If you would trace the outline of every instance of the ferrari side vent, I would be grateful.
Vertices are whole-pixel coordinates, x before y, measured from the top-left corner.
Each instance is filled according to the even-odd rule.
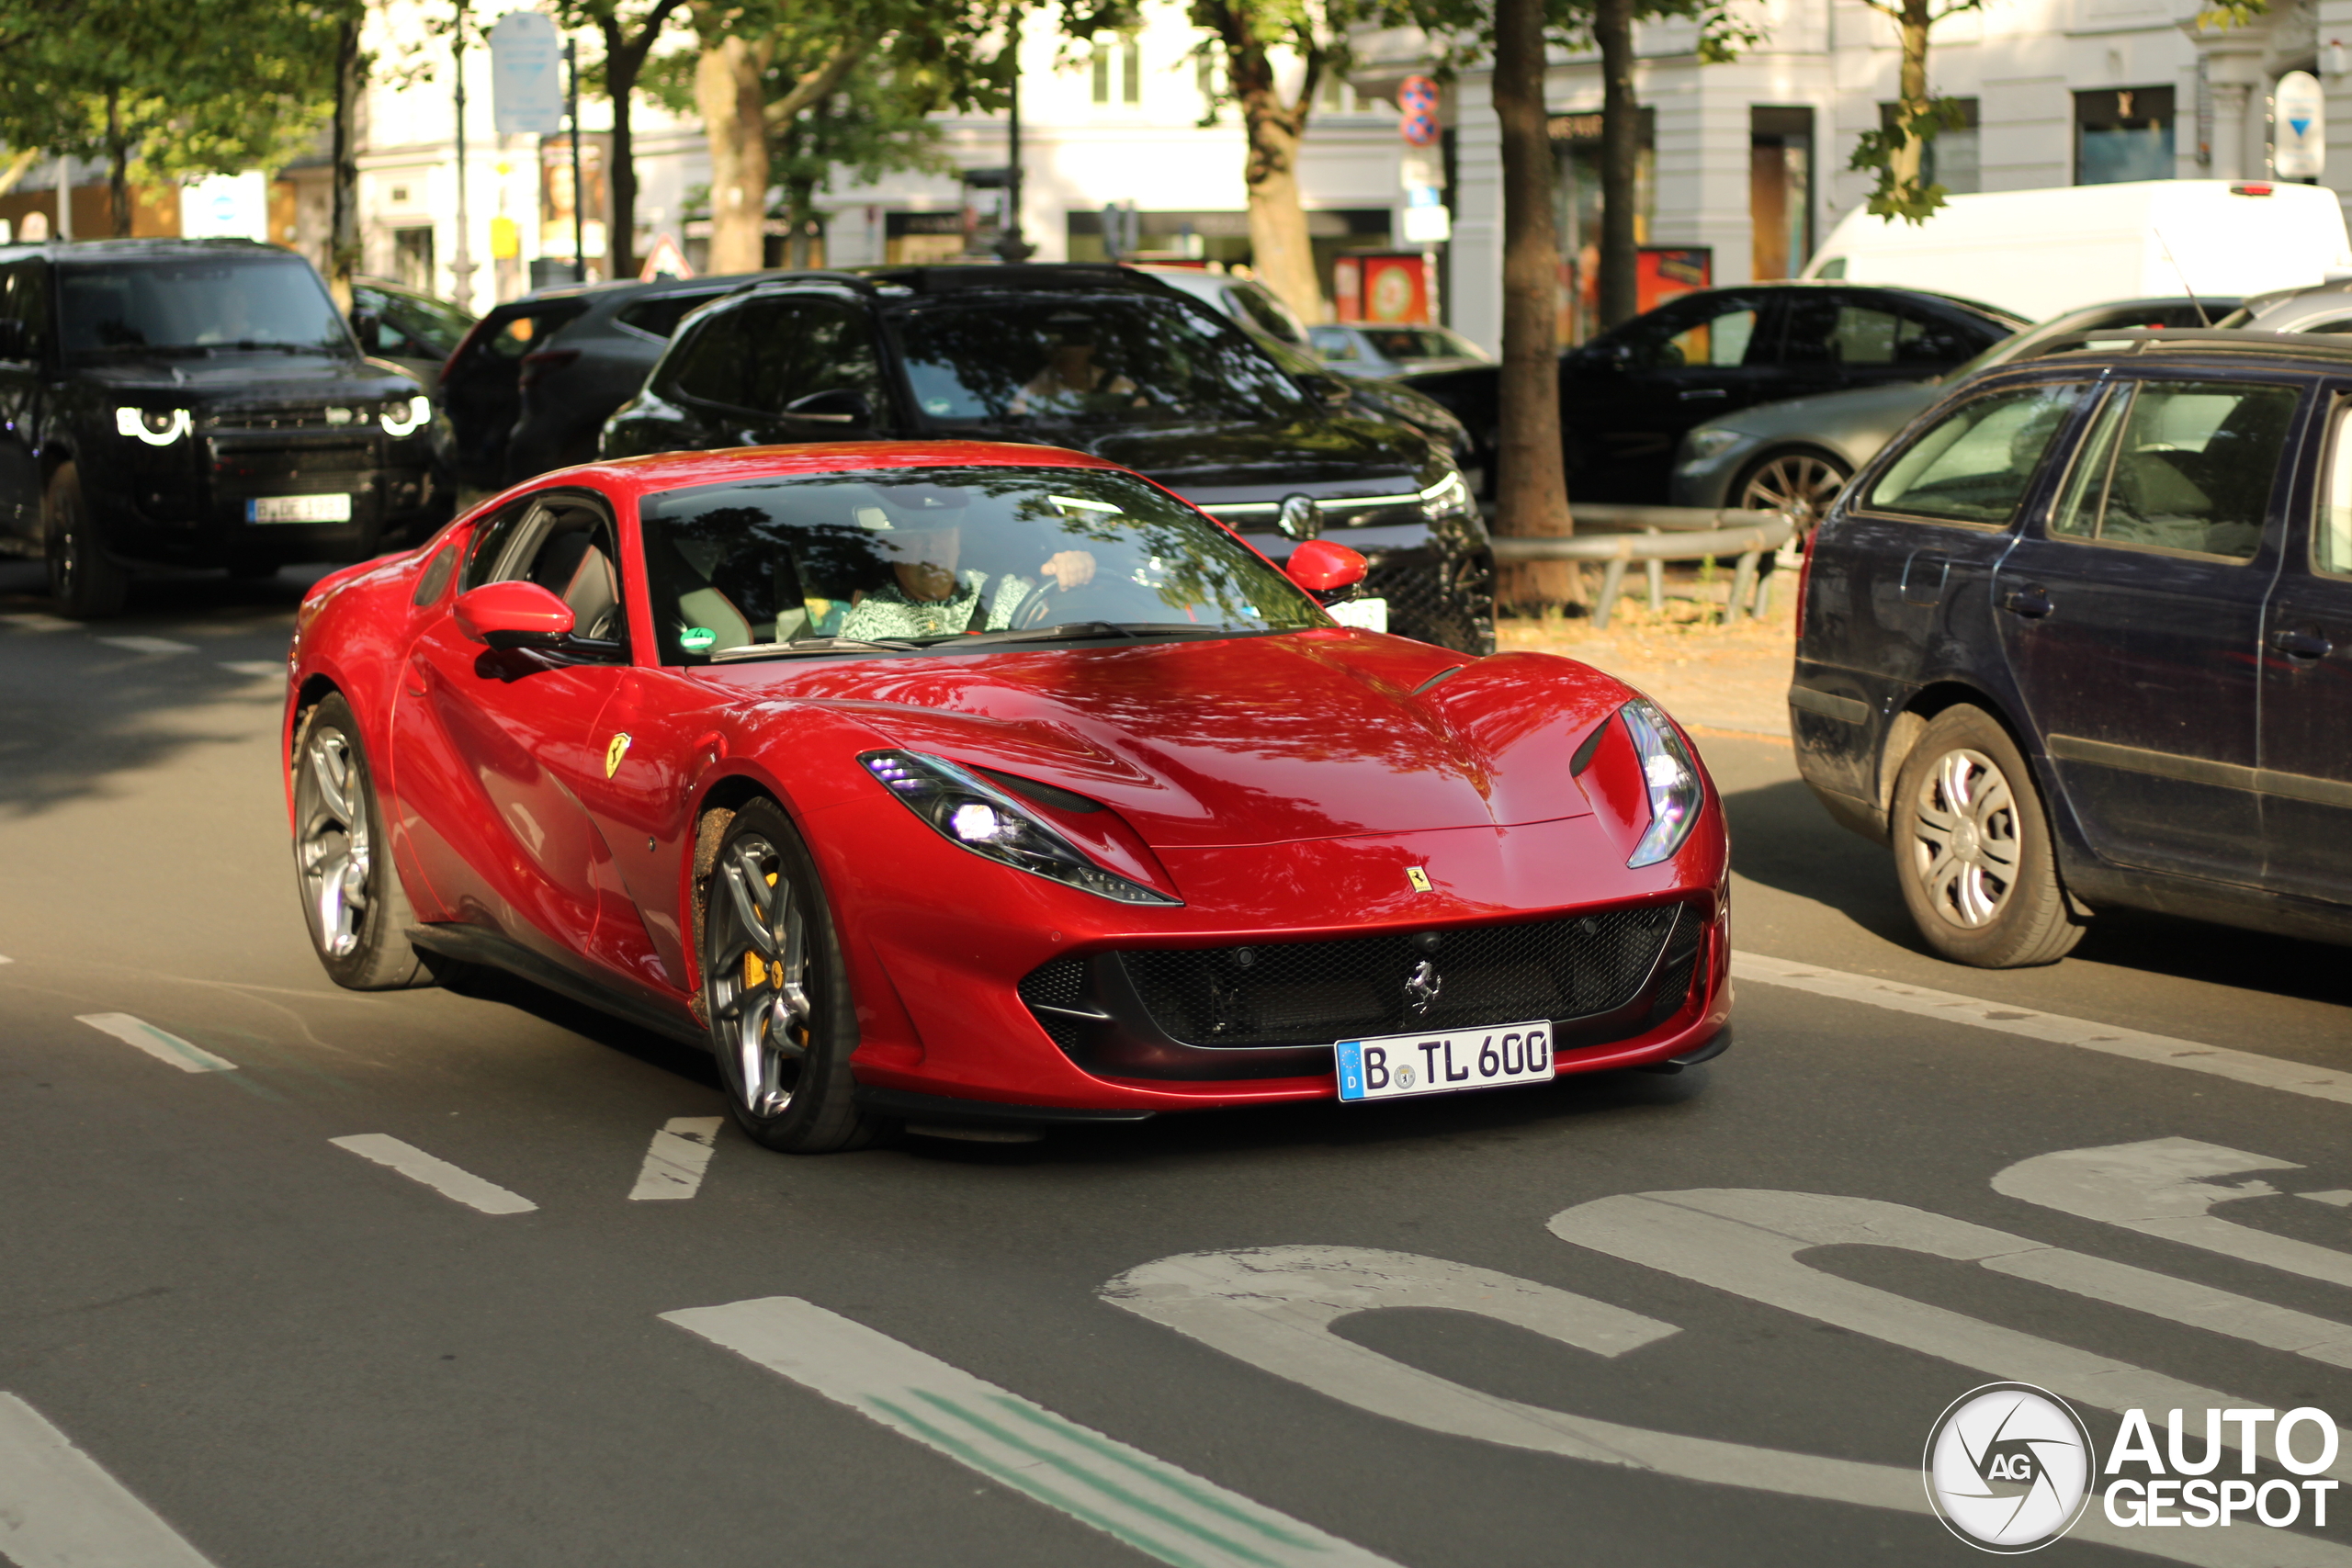
[[[1704,923],[1687,909],[1672,932],[1660,962],[1660,976],[1645,1030],[1653,1029],[1669,1020],[1688,1003],[1702,944]]]
[[[1085,1020],[1103,1016],[1085,998],[1085,961],[1078,957],[1053,960],[1035,970],[1019,983],[1018,992],[1040,1025],[1065,1054],[1074,1054],[1079,1044],[1080,1025]]]

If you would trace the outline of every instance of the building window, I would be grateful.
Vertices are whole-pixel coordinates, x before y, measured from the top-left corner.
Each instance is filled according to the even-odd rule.
[[[2083,185],[2175,178],[2175,91],[2168,86],[2099,90],[2075,94],[2076,135],[2075,184]]]
[[[1940,184],[1950,195],[1974,194],[1981,190],[1979,100],[1973,97],[1943,100],[1954,107],[1958,120],[1938,130],[1926,145],[1922,171],[1924,184]],[[1891,134],[1894,130],[1899,104],[1881,103],[1881,127]]]
[[[1752,242],[1752,277],[1758,280],[1792,277],[1800,273],[1812,249],[1814,111],[1809,107],[1751,107],[1750,209]]]
[[[395,280],[411,288],[426,293],[435,292],[435,231],[428,226],[394,229],[393,233],[393,274]]]
[[[1547,131],[1557,166],[1555,227],[1564,271],[1560,330],[1563,342],[1583,343],[1598,330],[1598,292],[1601,207],[1600,153],[1603,116],[1598,111],[1551,116]],[[1654,107],[1643,106],[1638,120],[1634,224],[1636,245],[1648,245],[1654,209],[1656,125]]]
[[[1091,100],[1098,105],[1137,105],[1140,101],[1140,40],[1133,35],[1103,35],[1097,36],[1092,46],[1091,74]]]

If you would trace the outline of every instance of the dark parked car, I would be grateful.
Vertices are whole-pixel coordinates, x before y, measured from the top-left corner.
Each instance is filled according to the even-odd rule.
[[[1760,284],[1700,291],[1678,298],[1563,354],[1558,362],[1562,436],[1571,495],[1592,502],[1666,502],[1670,468],[1681,434],[1696,424],[1753,404],[1836,390],[1917,380],[1948,371],[2029,324],[1995,308],[1918,290],[1803,282]],[[1498,366],[1484,366],[1403,378],[1454,412],[1471,433],[1490,479],[1499,427]]]
[[[861,273],[796,274],[736,293],[688,320],[638,396],[605,428],[605,456],[780,443],[948,437],[1044,444],[1081,449],[1144,472],[1285,559],[1294,543],[1327,531],[1373,561],[1362,597],[1338,612],[1360,624],[1479,654],[1492,649],[1491,550],[1464,479],[1442,444],[1412,428],[1353,412],[1347,385],[1313,368],[1295,372],[1221,314],[1135,269],[1099,265],[881,268]]]
[[[458,480],[469,490],[494,491],[547,470],[593,459],[605,419],[638,391],[682,318],[695,308],[743,286],[758,274],[555,288],[496,308],[487,314],[449,357],[442,397],[451,423]]]
[[[429,395],[437,389],[442,368],[478,319],[471,313],[449,302],[389,280],[359,277],[353,279],[351,321],[357,339],[370,356],[389,361],[416,378]]]
[[[1791,711],[1801,773],[1838,820],[1891,846],[1905,899],[1929,947],[1956,961],[1997,967],[2052,961],[2072,947],[2090,912],[2109,906],[2159,910],[2322,940],[2352,942],[2352,344],[2329,336],[2137,332],[2130,347],[2062,352],[1971,380],[1912,426],[1856,476],[1818,529],[1807,559]]]
[[[51,592],[69,615],[100,617],[119,609],[132,568],[144,564],[265,573],[286,562],[361,558],[435,513],[428,449],[429,402],[413,378],[368,362],[316,271],[292,253],[243,241],[125,240],[0,247],[0,546],[47,558]]]

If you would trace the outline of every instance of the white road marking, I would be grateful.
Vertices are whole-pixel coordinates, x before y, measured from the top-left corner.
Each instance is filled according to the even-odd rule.
[[[662,1317],[1160,1561],[1188,1568],[1395,1568],[1386,1560],[1088,1428],[853,1321],[795,1297],[774,1297],[662,1314]]]
[[[23,631],[35,632],[51,632],[81,629],[81,624],[65,618],[35,612],[18,612],[0,615],[0,622]]]
[[[288,666],[283,660],[219,660],[219,667],[234,673],[254,678],[284,678],[288,672]]]
[[[1995,1175],[1994,1190],[2022,1201],[2331,1283],[2352,1286],[2352,1254],[2222,1220],[2207,1212],[2222,1201],[2280,1195],[2278,1188],[2259,1179],[2222,1186],[2206,1179],[2254,1171],[2301,1169],[2294,1163],[2179,1137],[2065,1151],[2018,1162]],[[2352,1202],[2352,1193],[2320,1192],[2303,1195],[2329,1202]]]
[[[663,1129],[654,1134],[636,1183],[628,1197],[633,1201],[684,1200],[695,1196],[709,1164],[722,1117],[681,1117],[669,1120]]]
[[[2318,1191],[2297,1194],[2304,1199],[2339,1207],[2352,1206],[2352,1190],[2336,1190]]]
[[[1875,1200],[1788,1191],[1700,1190],[1622,1195],[1578,1205],[1555,1215],[1548,1227],[1563,1240],[2001,1378],[2027,1382],[2101,1409],[2261,1407],[2261,1404],[2182,1382],[2135,1365],[2011,1329],[1815,1269],[1799,1258],[1808,1249],[1831,1246],[1884,1247],[1966,1262],[2167,1320],[2337,1365],[2352,1365],[2352,1327],[1905,1205]],[[2352,1481],[2352,1450],[2326,1472]]]
[[[1582,1417],[1472,1389],[1339,1337],[1330,1325],[1348,1314],[1390,1307],[1440,1307],[1497,1318],[1603,1357],[1620,1356],[1679,1331],[1671,1325],[1557,1288],[1430,1258],[1371,1249],[1299,1246],[1173,1257],[1132,1269],[1103,1287],[1103,1299],[1253,1366],[1361,1410],[1442,1434],[1683,1479],[1925,1516],[1928,1511],[1917,1462],[1884,1465],[1755,1447]],[[2347,1568],[2352,1552],[2314,1538],[2274,1530],[2165,1533],[2114,1526],[2094,1506],[2070,1536],[2206,1568]]]
[[[119,635],[95,637],[96,641],[107,646],[136,653],[151,655],[175,655],[198,651],[198,646],[167,638],[137,635]]]
[[[211,1564],[158,1516],[22,1399],[0,1393],[0,1554],[22,1568],[211,1568]]]
[[[1734,953],[1731,971],[1736,979],[1776,986],[2201,1073],[2256,1086],[2352,1105],[2352,1074],[2199,1043],[1743,952]]]
[[[538,1205],[505,1189],[388,1135],[372,1134],[333,1138],[331,1144],[392,1169],[457,1201],[492,1215],[534,1212]]]
[[[77,1015],[77,1021],[128,1043],[159,1060],[190,1073],[237,1070],[237,1065],[127,1013]]]

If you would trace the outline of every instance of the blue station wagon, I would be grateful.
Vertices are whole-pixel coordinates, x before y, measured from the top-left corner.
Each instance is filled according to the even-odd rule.
[[[1892,849],[1904,897],[1929,948],[1951,960],[1996,968],[2055,961],[2100,908],[2144,908],[2325,941],[2352,939],[2352,357],[2342,337],[2140,331],[1963,382],[1894,441],[1842,491],[1807,555],[1791,706],[1799,769],[1837,819]]]

